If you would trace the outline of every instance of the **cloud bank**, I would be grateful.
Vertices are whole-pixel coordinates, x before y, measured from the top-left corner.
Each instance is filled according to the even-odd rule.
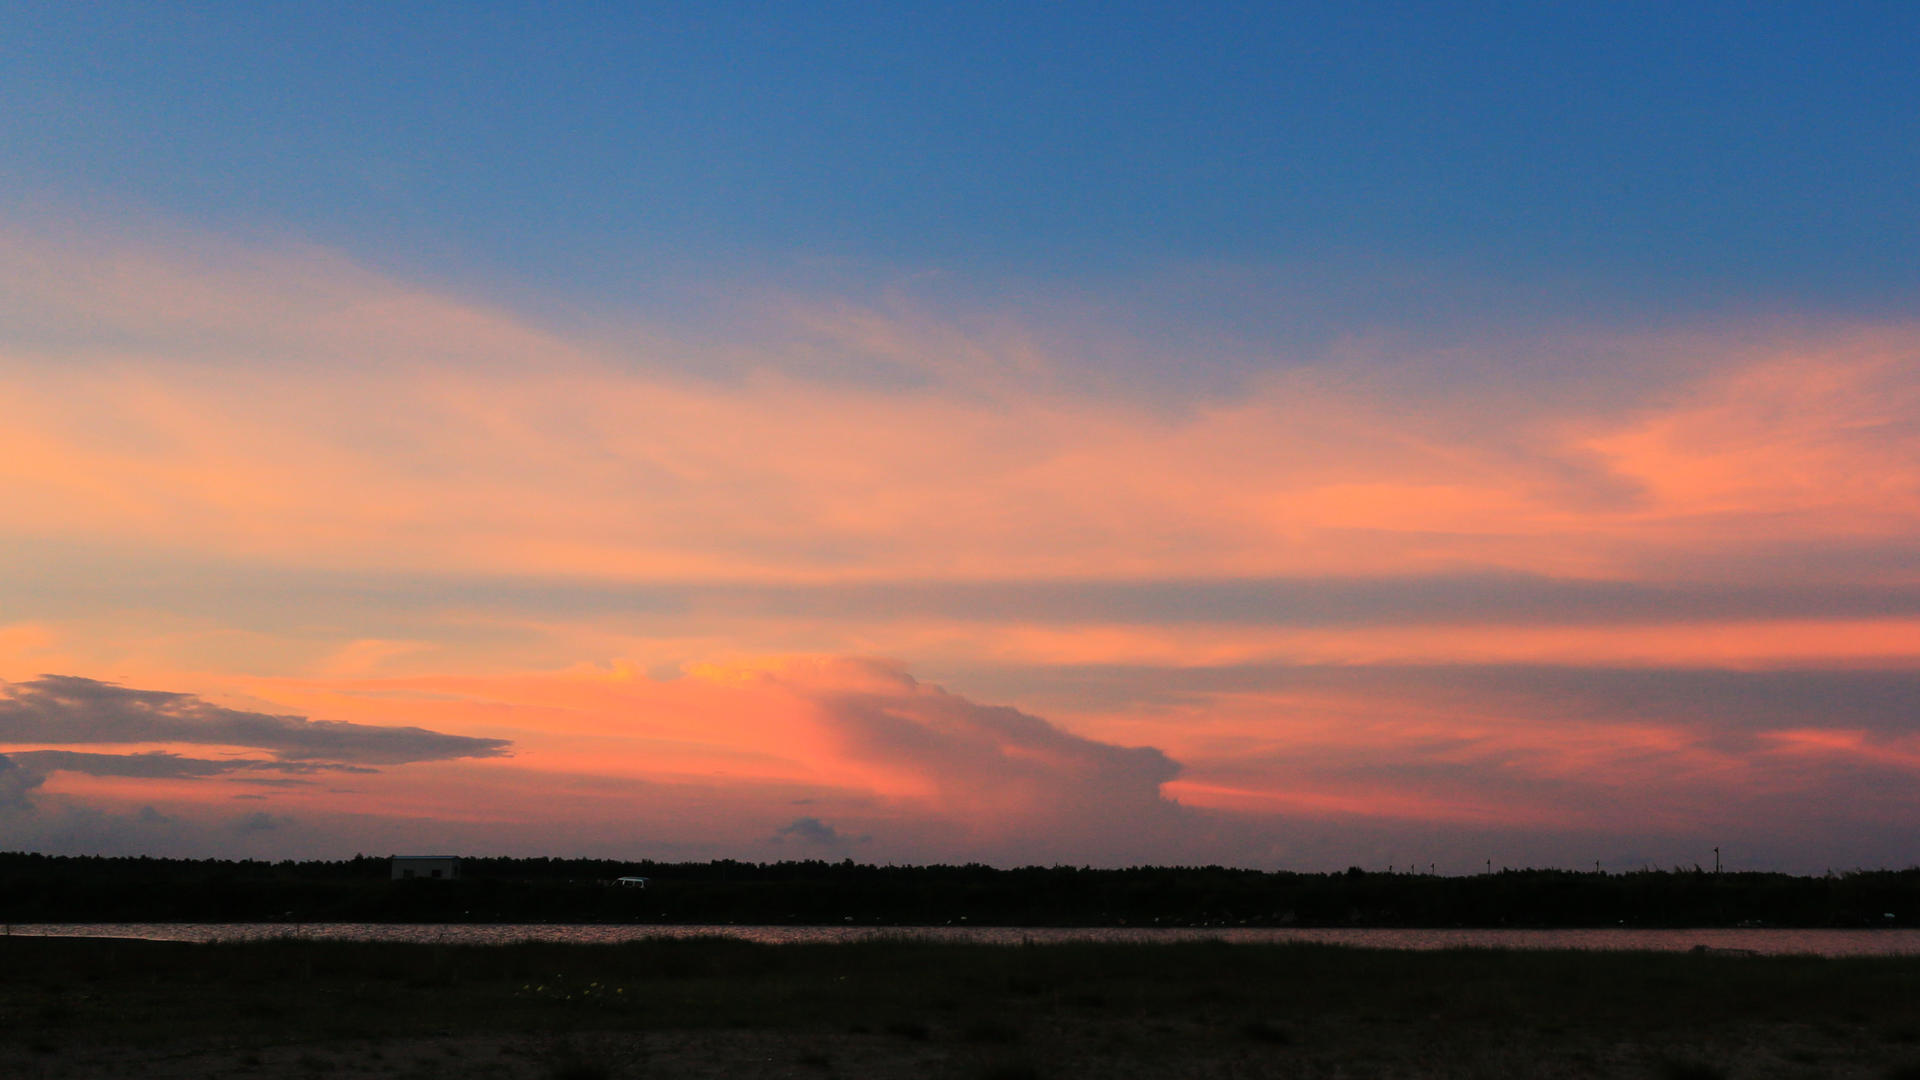
[[[508,753],[508,741],[445,734],[414,727],[386,727],[241,711],[215,705],[192,694],[133,689],[82,677],[50,675],[0,688],[0,742],[74,744],[176,743],[243,747],[266,751],[283,763],[322,761],[341,764],[390,765],[460,758],[495,757]],[[181,767],[183,759],[146,757],[151,762]]]
[[[896,667],[864,660],[786,665],[761,677],[793,690],[811,703],[830,750],[856,769],[872,769],[875,782],[909,800],[922,801],[988,832],[1042,829],[1090,845],[1117,820],[1148,832],[1165,826],[1178,811],[1160,789],[1179,774],[1179,766],[1155,747],[1123,747],[1070,733],[1045,720],[1010,707],[979,704],[935,686],[924,685]]]
[[[806,845],[829,849],[842,849],[854,843],[871,841],[871,836],[850,837],[840,832],[837,828],[812,815],[796,818],[773,833],[773,840],[777,843],[793,840]]]

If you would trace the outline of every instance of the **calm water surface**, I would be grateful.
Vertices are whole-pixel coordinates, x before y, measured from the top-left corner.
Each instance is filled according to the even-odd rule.
[[[1484,929],[1199,928],[845,927],[827,926],[474,924],[384,924],[362,923],[270,924],[246,923],[210,924],[103,923],[99,924],[16,924],[7,929],[12,934],[40,936],[121,937],[194,942],[258,940],[292,936],[322,940],[382,941],[420,943],[499,944],[528,941],[604,944],[651,938],[729,937],[769,944],[830,943],[905,937],[926,940],[1010,945],[1078,941],[1150,943],[1214,940],[1236,943],[1305,942],[1371,948],[1418,950],[1461,948],[1687,951],[1699,946],[1764,954],[1809,954],[1829,956],[1920,955],[1920,929],[1844,930],[1816,929]]]

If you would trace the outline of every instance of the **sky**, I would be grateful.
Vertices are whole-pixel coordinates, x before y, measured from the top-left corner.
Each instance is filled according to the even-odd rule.
[[[178,4],[9,4],[0,14],[0,850],[289,858],[413,852],[1124,866],[1213,863],[1271,869],[1693,866],[1813,872],[1920,864],[1920,186],[1920,9],[1910,4],[1685,4]]]

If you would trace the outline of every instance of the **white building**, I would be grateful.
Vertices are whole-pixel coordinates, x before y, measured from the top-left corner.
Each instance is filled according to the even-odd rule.
[[[459,877],[459,860],[457,856],[437,855],[394,855],[391,860],[391,880],[427,879],[452,879]]]

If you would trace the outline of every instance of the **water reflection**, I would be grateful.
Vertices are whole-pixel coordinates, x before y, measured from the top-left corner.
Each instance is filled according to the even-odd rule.
[[[924,940],[1011,945],[1078,941],[1146,943],[1216,940],[1232,943],[1307,942],[1369,948],[1416,950],[1463,948],[1685,951],[1701,948],[1774,955],[1805,954],[1829,956],[1920,955],[1920,930],[1750,929],[1572,929],[1221,928],[883,927],[817,926],[492,924],[388,924],[354,923],[288,924],[229,923],[219,924],[104,923],[100,924],[20,924],[7,929],[12,934],[39,936],[123,937],[186,942],[240,941],[292,936],[315,939],[420,943],[503,944],[528,940],[599,945],[648,938],[730,937],[767,944],[828,943],[906,937]]]

